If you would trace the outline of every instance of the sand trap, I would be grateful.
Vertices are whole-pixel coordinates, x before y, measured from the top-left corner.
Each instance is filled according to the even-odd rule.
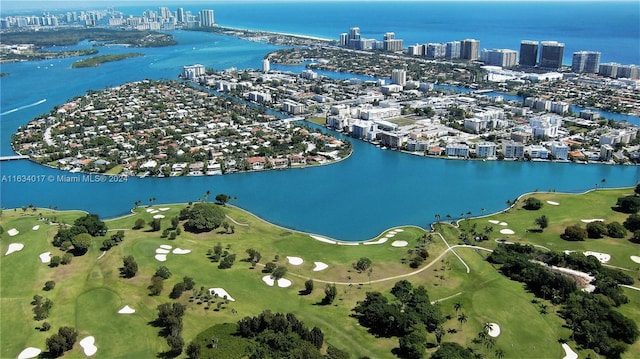
[[[274,278],[269,275],[265,275],[267,276],[263,276],[262,279],[267,285],[272,286],[274,285]]]
[[[565,357],[564,355],[563,359],[578,359],[578,355],[565,343],[563,343],[562,346],[565,352]]]
[[[409,242],[405,241],[398,240],[391,243],[391,246],[396,247],[405,247],[409,244],[407,243]]]
[[[278,280],[278,287],[282,288],[286,288],[291,286],[292,284],[293,283],[289,280],[284,278],[282,278]]]
[[[45,252],[41,254],[40,253],[39,257],[42,263],[50,263],[51,261],[51,252]]]
[[[594,256],[602,263],[608,263],[611,258],[610,254],[595,252],[590,251],[586,251],[582,253],[586,256]]]
[[[209,288],[208,290],[210,295],[212,295],[217,294],[219,298],[224,298],[226,295],[226,299],[227,299],[230,301],[235,301],[235,299],[228,294],[225,289],[221,288]]]
[[[167,258],[166,254],[156,254],[155,257],[155,259],[161,262],[165,262],[167,259]]]
[[[156,253],[159,254],[169,254],[170,252],[170,250],[159,248],[157,250],[156,248]]]
[[[118,314],[131,314],[135,313],[135,309],[132,308],[127,305],[118,311]]]
[[[33,225],[32,230],[36,231],[41,227],[38,225],[35,226],[34,227]]]
[[[37,348],[31,347],[29,347],[25,349],[18,355],[17,359],[29,359],[37,357],[41,352],[41,350]]]
[[[333,240],[323,237],[314,235],[310,235],[312,238],[318,241],[319,241],[331,244],[336,244],[336,242],[337,241]]]
[[[581,222],[586,223],[599,222],[597,221],[604,222],[604,219],[581,219]]]
[[[14,236],[20,233],[19,232],[17,229],[13,228],[9,230],[8,229],[7,234],[10,236]]]
[[[489,323],[490,325],[490,327],[488,331],[488,335],[492,337],[497,337],[500,335],[501,329],[500,331],[500,326],[496,323]]]
[[[146,212],[151,213],[153,211],[154,211],[156,210],[152,208],[148,208],[147,207]]]
[[[287,258],[290,264],[293,265],[300,265],[303,263],[303,259],[299,257],[289,256],[287,256]]]
[[[505,222],[500,222],[499,225],[502,226],[506,226],[509,224]]]
[[[159,247],[163,249],[167,249],[169,250],[173,248],[171,245],[160,245]]]
[[[400,233],[398,232],[402,232],[405,230],[401,229],[395,229],[395,232]]]
[[[338,242],[338,245],[352,246],[356,246],[360,244],[357,242]]]
[[[395,233],[389,233],[384,237],[389,238],[393,238],[395,235]]]
[[[159,208],[159,211],[166,211],[170,210],[170,208]]]
[[[493,224],[498,224],[501,222],[497,220],[489,220],[487,221]]]
[[[559,204],[558,202],[550,201],[546,201],[547,203],[551,205],[558,206]]]
[[[328,266],[328,265],[322,262],[314,262],[315,267],[314,267],[313,271],[321,271],[329,267]]]
[[[506,234],[508,235],[515,234],[515,232],[513,230],[509,229],[501,229],[500,232],[502,234]]]
[[[24,248],[24,244],[20,243],[11,243],[8,247],[7,251],[4,255],[8,255],[14,252],[20,251]]]
[[[640,263],[640,256],[630,256],[630,258],[633,262],[638,263]]]
[[[385,237],[384,237],[375,241],[369,242],[365,242],[362,244],[366,245],[369,245],[382,244],[388,241],[389,238]]]
[[[153,218],[156,219],[161,219],[165,218],[165,216],[163,215],[158,214],[160,215],[154,215]]]
[[[182,248],[177,248],[172,251],[173,254],[179,254],[179,255],[183,254],[187,254],[191,252],[191,250],[181,249]]]
[[[89,336],[84,338],[79,342],[80,346],[83,348],[85,356],[93,356],[97,351],[97,347],[93,344],[95,343],[95,339],[93,336]]]
[[[160,212],[157,210],[152,210],[148,213],[155,214]]]

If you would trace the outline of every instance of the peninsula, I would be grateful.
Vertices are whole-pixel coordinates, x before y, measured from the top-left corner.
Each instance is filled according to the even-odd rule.
[[[14,134],[12,142],[15,150],[42,164],[70,171],[159,177],[188,175],[192,176],[215,175],[245,171],[299,167],[332,163],[348,156],[351,150],[351,144],[294,123],[296,118],[283,120],[266,113],[264,109],[226,96],[214,96],[206,90],[178,81],[149,81],[126,84],[100,91],[92,91],[55,108],[47,115],[32,121]]]

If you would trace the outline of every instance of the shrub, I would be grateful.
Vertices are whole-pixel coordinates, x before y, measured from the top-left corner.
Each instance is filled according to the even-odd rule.
[[[566,240],[571,241],[584,241],[587,236],[587,231],[579,225],[575,224],[577,225],[573,225],[566,227],[564,232],[562,236],[561,237]]]
[[[135,222],[133,229],[135,229],[135,230],[143,228],[146,224],[144,220],[142,219],[137,219]]]
[[[586,225],[586,228],[587,234],[589,238],[598,239],[603,237],[608,234],[607,228],[604,222],[600,221],[594,221],[596,222],[591,222]]]
[[[624,227],[628,230],[634,232],[638,230],[640,230],[640,215],[636,214],[631,214],[623,223]]]
[[[624,197],[618,198],[617,202],[617,206],[620,211],[626,213],[637,213],[640,209],[640,196],[626,196]]]
[[[73,258],[73,255],[70,253],[66,253],[62,256],[61,263],[61,264],[66,265],[71,263]]]
[[[530,197],[525,200],[524,208],[528,210],[538,210],[542,208],[543,204],[539,199],[532,197]]]
[[[43,289],[46,291],[49,291],[55,288],[55,281],[47,281],[45,284]]]
[[[51,259],[49,266],[51,267],[55,267],[59,266],[62,260],[60,256],[53,256]]]
[[[609,236],[613,238],[623,238],[627,236],[627,231],[624,227],[623,225],[618,222],[612,222],[608,224],[607,225],[607,231]]]

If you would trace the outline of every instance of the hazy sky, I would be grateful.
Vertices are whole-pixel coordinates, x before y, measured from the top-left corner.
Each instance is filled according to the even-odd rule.
[[[225,3],[278,2],[359,2],[386,1],[391,0],[136,0],[132,1],[120,0],[82,0],[78,1],[66,0],[0,0],[0,11],[19,10],[32,10],[75,9],[99,9],[108,6],[119,7],[117,6],[148,5],[154,8],[158,6],[183,4],[185,6],[193,4],[206,4],[214,8],[216,4]],[[495,2],[499,1],[512,2],[516,1],[527,2],[560,2],[556,0],[401,0],[404,1],[431,1],[454,2],[473,2],[486,1]],[[562,2],[572,1],[573,2],[613,2],[605,0],[562,0]],[[635,2],[639,0],[617,0],[615,2]]]

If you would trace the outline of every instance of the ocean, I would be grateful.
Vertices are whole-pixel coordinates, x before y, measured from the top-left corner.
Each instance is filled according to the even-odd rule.
[[[136,201],[156,197],[156,203],[197,201],[207,190],[214,194],[225,193],[238,197],[234,204],[281,226],[345,240],[364,240],[375,236],[389,227],[411,224],[425,227],[434,221],[435,214],[457,218],[470,211],[475,215],[503,210],[506,202],[528,191],[580,192],[597,187],[633,186],[640,178],[640,166],[583,165],[579,164],[445,160],[424,158],[381,149],[353,139],[354,153],[349,159],[333,165],[304,169],[236,174],[229,176],[131,179],[126,183],[61,183],[56,181],[33,183],[0,182],[0,203],[3,208],[15,208],[31,204],[41,207],[56,206],[60,209],[82,209],[108,218],[126,214]],[[199,63],[215,69],[238,68],[259,68],[262,57],[280,47],[209,33],[179,31],[174,34],[180,45],[168,48],[141,49],[145,56],[104,64],[97,68],[71,69],[74,58],[3,64],[1,71],[10,74],[0,79],[0,155],[12,154],[9,137],[18,127],[72,98],[93,90],[145,79],[176,79],[184,65]],[[415,8],[426,12],[430,3],[402,3],[404,11],[393,9],[392,3],[368,3],[294,4],[221,4],[211,5],[216,11],[216,21],[223,25],[296,33],[325,37],[347,30],[351,26],[360,26],[365,37],[392,30],[406,39],[423,37],[419,29],[402,33],[417,16]],[[0,163],[0,176],[34,175],[57,176],[66,173],[23,160]],[[632,47],[624,36],[609,36],[602,54],[614,48],[624,48],[624,55],[614,60],[623,63],[637,61],[638,31]],[[474,37],[503,47],[499,36],[490,40],[483,21]],[[473,14],[465,5],[449,3],[449,12]],[[442,39],[425,41],[442,41],[467,37],[453,28]],[[99,49],[102,54],[130,52],[127,48],[112,46]],[[618,10],[621,14],[635,11],[625,3]],[[423,16],[425,25],[434,22],[428,12]],[[141,14],[145,7],[132,8],[131,14]],[[521,36],[510,34],[517,45]],[[74,47],[85,48],[91,45],[84,42]],[[547,38],[566,41],[549,33]],[[442,3],[435,3],[435,8],[446,9]],[[590,15],[599,17],[597,6]],[[563,37],[568,34],[556,29]]]

